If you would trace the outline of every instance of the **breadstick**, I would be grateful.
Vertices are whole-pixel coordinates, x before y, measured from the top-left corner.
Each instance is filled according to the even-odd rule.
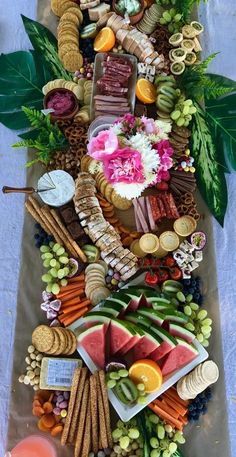
[[[48,233],[54,236],[56,242],[60,244],[61,244],[61,240],[60,238],[55,232],[53,228],[53,225],[45,217],[43,213],[42,208],[36,199],[35,199],[31,196],[30,195],[29,200],[30,202],[42,220],[45,226],[48,227]]]
[[[54,234],[61,240],[57,243],[64,245],[66,248],[71,254],[71,255],[75,256],[76,254],[73,248],[71,248],[71,246],[64,234],[60,229],[56,223],[55,225],[55,221],[52,215],[51,215],[49,207],[46,205],[44,205],[41,209],[42,212],[47,221],[53,228],[53,235],[55,238]]]
[[[29,213],[34,219],[34,220],[40,224],[43,229],[47,234],[51,234],[48,228],[41,217],[40,216],[30,202],[31,201],[26,200],[25,205],[26,208]]]
[[[50,231],[54,238],[55,238],[56,242],[63,245],[63,243],[62,239],[57,231],[55,226],[54,226],[52,222],[47,216],[47,209],[46,211],[44,207],[42,207],[41,206],[40,211],[45,222],[50,228]]]
[[[86,256],[76,242],[75,242],[70,234],[66,228],[63,224],[60,218],[57,213],[54,209],[51,209],[50,211],[53,217],[57,223],[59,227],[66,237],[67,237],[68,241],[69,242],[76,253],[81,259],[84,262],[88,261],[87,260]]]

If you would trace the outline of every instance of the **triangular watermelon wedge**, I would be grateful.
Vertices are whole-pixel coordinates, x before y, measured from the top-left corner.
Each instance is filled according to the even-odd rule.
[[[136,335],[136,331],[134,330],[132,325],[128,324],[128,323],[118,319],[112,319],[109,329],[110,343],[109,348],[110,346],[110,356],[114,356],[115,355],[126,345],[131,341],[132,341],[134,336]]]
[[[87,353],[93,361],[96,366],[101,369],[105,369],[105,336],[106,328],[105,324],[97,324],[82,332],[78,337],[78,347],[82,347]]]
[[[189,363],[198,356],[198,351],[194,346],[179,338],[176,338],[178,344],[165,358],[163,362],[161,370],[162,370],[162,376],[166,376],[177,370],[178,370]]]

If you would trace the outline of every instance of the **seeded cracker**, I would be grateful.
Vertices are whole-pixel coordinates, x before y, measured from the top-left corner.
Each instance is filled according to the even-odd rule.
[[[99,434],[98,429],[98,390],[96,377],[97,376],[93,375],[90,378],[90,398],[91,414],[92,438],[92,444],[91,449],[96,455],[99,449],[98,434]]]
[[[60,328],[54,327],[54,331],[57,335],[59,339],[58,348],[54,354],[55,355],[59,355],[64,354],[64,352],[66,348],[66,340],[64,335],[60,330]]]
[[[78,420],[81,408],[83,392],[84,392],[84,388],[88,371],[88,369],[86,368],[82,368],[78,387],[77,392],[77,394],[74,405],[74,409],[72,418],[69,431],[68,438],[68,443],[73,444],[74,444],[75,440],[76,434],[77,429],[80,428],[80,424]]]
[[[77,348],[77,340],[75,335],[71,330],[67,329],[68,335],[70,335],[71,339],[71,347],[70,351],[67,352],[67,355],[73,355]]]
[[[44,352],[51,351],[49,350],[53,347],[55,340],[55,336],[53,330],[49,327],[45,325],[40,325],[33,331],[32,338],[32,343],[39,352]]]
[[[67,442],[69,431],[74,410],[74,406],[77,393],[79,382],[81,376],[82,370],[83,369],[79,368],[75,370],[72,382],[72,384],[69,403],[68,410],[65,423],[61,437],[61,445],[65,445]]]
[[[74,457],[81,457],[81,449],[83,440],[85,437],[85,421],[87,414],[88,407],[89,393],[89,380],[86,380],[85,385],[83,392],[82,402],[78,420],[78,429],[76,438],[75,443],[75,448]]]
[[[98,374],[99,374],[99,379],[102,396],[104,411],[105,411],[106,431],[107,431],[108,447],[112,447],[113,443],[112,437],[111,430],[110,413],[108,396],[107,392],[107,388],[105,380],[105,375],[103,370],[100,370]]]
[[[108,443],[106,427],[106,421],[105,417],[106,415],[106,411],[104,410],[102,393],[100,384],[99,375],[97,371],[95,374],[97,382],[98,390],[98,405],[99,421],[100,437],[102,450],[108,447]]]

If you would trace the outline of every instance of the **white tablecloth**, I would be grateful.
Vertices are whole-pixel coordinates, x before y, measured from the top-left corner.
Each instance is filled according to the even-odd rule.
[[[0,351],[0,457],[4,456],[5,443],[7,428],[8,406],[11,382],[13,344],[16,313],[16,307],[17,287],[20,262],[21,243],[24,209],[23,202],[25,197],[15,194],[9,198],[0,194]],[[236,182],[235,175],[227,177],[229,193],[229,203],[224,230],[214,221],[214,234],[217,263],[218,282],[221,313],[221,337],[223,341],[224,363],[229,423],[232,457],[235,457],[236,439],[236,305],[236,287],[234,277],[234,267],[236,263],[236,225],[235,220]],[[222,74],[236,80],[236,61],[235,57],[236,41],[236,0],[209,0],[209,4],[201,8],[201,20],[206,26],[204,45],[205,54],[218,51],[222,52],[216,58],[210,69],[214,73]],[[29,42],[23,28],[20,13],[32,18],[36,18],[36,0],[19,0],[15,2],[7,0],[0,0],[0,51],[6,53],[16,50],[29,48]],[[4,185],[25,186],[25,173],[26,151],[11,149],[11,144],[15,143],[17,135],[0,125],[0,188]]]

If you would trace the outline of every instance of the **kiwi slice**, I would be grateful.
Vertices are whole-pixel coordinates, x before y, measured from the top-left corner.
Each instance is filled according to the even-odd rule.
[[[97,34],[97,27],[95,23],[92,23],[82,28],[80,32],[80,37],[83,39],[90,38],[94,38]]]

